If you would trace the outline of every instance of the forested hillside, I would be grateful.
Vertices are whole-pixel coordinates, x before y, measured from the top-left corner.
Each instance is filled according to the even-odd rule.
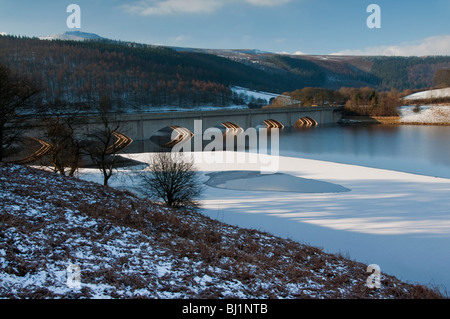
[[[371,61],[373,61],[372,74],[380,79],[379,89],[386,90],[393,88],[401,91],[409,89],[413,90],[418,89],[430,88],[436,85],[434,78],[435,74],[440,70],[446,70],[450,69],[450,56],[431,56],[427,57],[379,57],[367,58]]]
[[[98,101],[105,96],[109,97],[115,106],[141,109],[167,105],[185,107],[200,105],[223,106],[238,102],[230,89],[233,85],[281,93],[286,88],[293,89],[304,86],[308,82],[303,74],[295,74],[278,70],[265,70],[211,54],[196,52],[179,52],[169,48],[111,41],[46,41],[35,39],[4,36],[0,38],[0,60],[23,76],[31,79],[41,90],[39,97],[42,104],[53,104],[61,101],[73,105],[83,105]]]
[[[179,54],[172,50],[161,47],[145,47],[137,48],[104,42],[43,41],[36,39],[30,39],[7,37],[0,37],[0,61],[14,69],[22,76],[30,77],[41,90],[40,98],[44,104],[62,101],[72,104],[81,104],[99,101],[102,96],[109,96],[116,106],[133,107],[143,106],[174,105],[212,103],[220,105],[227,105],[232,95],[226,82],[213,81],[219,77],[210,67],[198,67],[198,63],[190,63]]]
[[[21,75],[30,79],[40,90],[36,103],[89,107],[106,96],[116,108],[147,110],[160,106],[192,107],[205,105],[222,106],[243,103],[230,87],[237,86],[277,93],[312,87],[337,90],[343,87],[369,87],[384,91],[428,88],[434,86],[433,77],[438,70],[450,69],[450,57],[347,57],[325,56],[290,56],[252,51],[232,50],[217,52],[213,50],[187,50],[108,40],[88,41],[46,41],[35,38],[25,38],[10,36],[0,36],[0,63],[4,63]]]

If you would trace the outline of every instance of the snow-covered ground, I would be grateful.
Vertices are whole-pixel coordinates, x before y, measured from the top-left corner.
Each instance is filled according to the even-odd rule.
[[[442,88],[444,89],[440,89],[430,90],[414,93],[403,98],[403,99],[408,101],[421,100],[430,99],[449,98],[450,96],[450,88]]]
[[[324,193],[317,189],[314,193],[252,190],[263,182],[255,178],[247,183],[248,190],[225,189],[227,183],[221,183],[220,187],[207,187],[203,203],[203,212],[208,216],[233,225],[266,231],[272,234],[323,248],[326,252],[348,254],[352,259],[369,264],[378,264],[383,271],[410,283],[435,284],[450,288],[450,279],[448,275],[450,236],[450,204],[448,200],[450,192],[450,180],[386,170],[321,161],[287,157],[278,157],[280,171],[283,175],[265,175],[264,183],[284,183],[282,176],[286,177],[286,183],[292,183],[292,176],[309,180],[317,186],[317,181],[341,186],[351,191],[344,192]],[[247,159],[242,163],[216,163],[205,159],[205,153],[195,155],[197,166],[203,173],[206,182],[210,172],[245,171],[259,171],[261,167]],[[130,172],[124,171],[122,175],[118,173],[112,182],[112,186],[134,189],[127,178]],[[131,154],[126,157],[146,162],[150,154]],[[83,178],[94,180],[98,177],[95,171],[83,171]]]
[[[78,31],[68,31],[61,34],[52,35],[48,36],[42,36],[38,38],[41,40],[61,40],[80,41],[93,40],[97,40],[106,39],[94,33],[89,33]]]
[[[169,209],[126,192],[121,192],[112,188],[22,166],[0,163],[0,294],[0,298],[46,299],[77,298],[154,298],[158,299],[187,298],[252,298],[438,298],[443,297],[428,289],[409,285],[385,273],[381,274],[381,288],[368,290],[367,265],[337,255],[327,254],[320,249],[289,240],[283,240],[270,234],[231,226],[195,213]],[[127,177],[116,174],[114,186],[133,186],[128,178],[133,172],[128,170]],[[98,179],[98,172],[84,171],[82,177]],[[261,219],[267,211],[252,212]],[[177,309],[163,309],[167,313],[179,313]],[[252,201],[252,195],[240,192],[233,195],[248,196]],[[229,194],[224,194],[226,206]],[[239,214],[253,213],[243,210]]]
[[[266,100],[268,104],[271,98],[275,98],[280,95],[279,94],[267,92],[253,90],[246,88],[236,86],[232,88],[232,91],[238,94],[242,94],[246,95],[251,98],[252,96],[256,99],[261,99]]]
[[[400,108],[401,122],[406,123],[425,123],[429,124],[438,123],[450,123],[450,106],[430,106],[421,106],[417,108],[413,106],[405,106]]]

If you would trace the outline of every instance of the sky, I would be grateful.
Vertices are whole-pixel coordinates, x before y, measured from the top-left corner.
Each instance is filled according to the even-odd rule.
[[[255,49],[277,53],[324,55],[329,54],[372,55],[450,55],[450,0],[338,0],[129,0],[125,1],[111,0],[33,0],[0,0],[0,33],[27,36],[46,36],[71,31],[91,32],[110,39],[158,45],[220,49]],[[67,18],[73,13],[66,10],[70,4],[77,4],[80,8],[81,28],[72,29],[67,26]],[[379,28],[369,28],[368,20],[381,23]],[[378,4],[379,11],[366,11],[371,4]]]

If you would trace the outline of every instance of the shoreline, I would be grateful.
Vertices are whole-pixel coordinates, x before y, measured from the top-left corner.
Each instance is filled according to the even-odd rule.
[[[450,104],[446,103],[442,103],[438,104],[428,104],[408,105],[398,108],[396,115],[385,116],[365,115],[357,115],[343,114],[339,123],[344,124],[371,124],[394,125],[405,125],[428,126],[450,126]]]
[[[406,125],[427,126],[450,126],[450,122],[421,122],[409,121],[405,122],[401,121],[401,117],[345,117],[339,122],[346,125],[359,124],[370,124],[393,125]]]

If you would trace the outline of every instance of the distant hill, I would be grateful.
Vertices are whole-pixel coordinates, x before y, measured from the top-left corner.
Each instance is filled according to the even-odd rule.
[[[29,77],[41,87],[40,102],[44,104],[60,103],[72,105],[90,105],[106,95],[114,106],[146,110],[159,106],[172,106],[187,107],[203,105],[221,106],[244,103],[230,88],[235,86],[275,93],[289,92],[306,87],[318,87],[337,90],[342,87],[370,87],[380,90],[418,90],[432,87],[434,73],[440,69],[450,68],[450,57],[373,57],[351,56],[317,56],[277,54],[253,49],[225,50],[167,47],[109,40],[95,34],[75,31],[54,36],[39,38],[0,36],[0,60],[24,76]]]
[[[308,86],[316,86],[328,89],[338,89],[342,87],[361,87],[368,86],[380,90],[387,90],[396,89],[400,91],[426,89],[435,86],[433,79],[436,72],[441,69],[450,69],[450,56],[401,57],[381,56],[348,56],[326,55],[298,55],[278,54],[250,49],[237,50],[191,49],[175,48],[180,52],[187,50],[217,55],[249,65],[255,66],[267,71],[275,69],[296,73],[312,71],[318,82],[310,81]]]
[[[89,33],[78,31],[68,31],[61,34],[52,35],[39,37],[39,39],[44,40],[69,40],[76,41],[95,40],[106,40],[106,39],[98,35],[93,33]]]

